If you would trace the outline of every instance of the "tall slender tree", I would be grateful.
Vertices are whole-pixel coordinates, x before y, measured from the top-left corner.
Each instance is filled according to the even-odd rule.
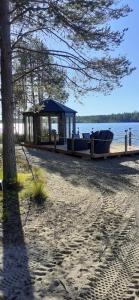
[[[34,51],[28,51],[28,49],[17,51],[16,57],[13,61],[13,70],[15,82],[14,87],[14,101],[19,112],[20,107],[22,111],[30,104],[34,106],[39,103],[45,98],[50,97],[57,99],[64,103],[68,99],[68,94],[66,90],[66,71],[61,69],[60,67],[49,65],[55,60],[47,54],[47,48],[42,41],[37,38],[30,37],[30,42],[28,42],[28,46],[30,49],[34,49]],[[24,72],[27,74],[24,76]],[[22,78],[18,80],[18,78]]]
[[[12,61],[11,40],[10,25],[9,0],[0,0],[0,35],[1,57],[1,85],[2,107],[2,111],[3,133],[3,179],[5,184],[11,183],[16,180],[16,164],[15,151],[14,139],[13,116],[14,107],[13,102],[13,96],[12,73]]]

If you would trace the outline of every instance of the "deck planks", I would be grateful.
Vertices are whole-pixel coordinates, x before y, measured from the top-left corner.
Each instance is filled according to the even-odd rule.
[[[91,157],[90,150],[75,151],[71,151],[67,150],[67,145],[57,145],[55,150],[55,146],[53,145],[36,145],[32,144],[22,143],[22,147],[23,146],[31,148],[41,149],[42,150],[49,151],[71,155],[83,158],[93,159],[102,158],[112,157],[121,156],[131,155],[135,154],[139,154],[139,146],[128,146],[127,151],[128,152],[125,152],[124,145],[120,144],[112,144],[110,148],[110,153],[94,154]]]

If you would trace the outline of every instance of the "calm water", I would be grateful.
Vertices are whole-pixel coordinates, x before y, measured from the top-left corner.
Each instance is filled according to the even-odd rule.
[[[77,123],[76,126],[77,131],[79,127],[79,130],[80,134],[83,133],[91,133],[93,127],[93,131],[102,130],[108,129],[111,128],[111,130],[114,134],[114,141],[123,142],[124,142],[124,140],[125,130],[129,130],[130,127],[132,130],[132,138],[133,144],[139,145],[139,123]],[[21,135],[23,132],[23,125],[21,124],[19,124],[19,131]],[[0,124],[0,134],[2,131],[2,124]],[[17,127],[17,132],[18,130],[18,125],[16,125]]]
[[[124,133],[124,131],[130,129],[128,128],[132,128],[132,131],[139,134],[139,123],[77,123],[77,127],[81,133],[84,132],[91,132],[91,131],[93,127],[93,131],[109,129],[110,127],[112,132],[113,131],[115,134]]]
[[[91,132],[93,127],[93,131],[102,130],[108,129],[111,128],[111,130],[114,134],[114,142],[117,143],[124,143],[125,130],[129,130],[130,127],[132,130],[132,144],[137,145],[139,145],[139,123],[77,123],[77,131],[79,127],[79,133]]]

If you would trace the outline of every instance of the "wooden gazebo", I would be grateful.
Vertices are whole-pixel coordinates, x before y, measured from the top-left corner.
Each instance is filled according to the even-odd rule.
[[[76,111],[73,110],[57,101],[51,99],[47,99],[41,103],[41,110],[38,112],[28,111],[23,113],[24,127],[24,142],[26,143],[37,144],[50,144],[54,143],[54,139],[56,138],[57,143],[60,144],[64,144],[66,143],[66,139],[72,136],[72,134],[75,134],[76,128]]]

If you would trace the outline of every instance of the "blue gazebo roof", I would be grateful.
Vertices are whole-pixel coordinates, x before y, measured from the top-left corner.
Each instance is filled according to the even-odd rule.
[[[49,99],[46,100],[42,101],[41,105],[43,105],[43,107],[40,112],[41,113],[54,113],[52,112],[57,113],[74,113],[75,115],[76,111],[66,106],[55,100]]]

